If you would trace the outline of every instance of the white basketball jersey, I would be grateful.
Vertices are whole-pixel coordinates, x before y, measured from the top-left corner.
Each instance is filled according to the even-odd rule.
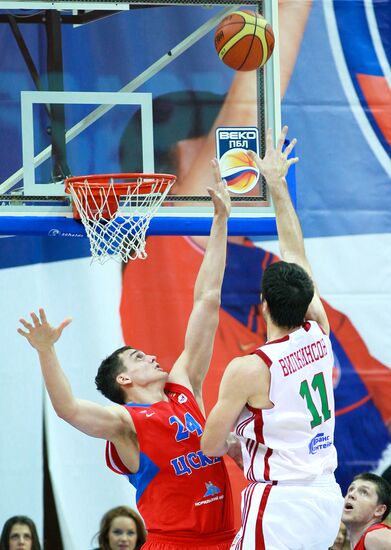
[[[255,409],[247,405],[243,410],[235,426],[235,433],[241,439],[245,474],[250,481],[309,481],[319,476],[333,473],[337,464],[336,450],[333,441],[335,420],[333,387],[332,382],[333,354],[330,340],[315,321],[308,321],[299,329],[280,339],[266,343],[255,352],[266,364],[270,369],[271,379],[269,397],[274,406],[270,409]]]

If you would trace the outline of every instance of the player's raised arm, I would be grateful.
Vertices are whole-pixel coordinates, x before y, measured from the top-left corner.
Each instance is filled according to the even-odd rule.
[[[58,361],[54,345],[60,337],[64,328],[70,324],[71,319],[65,319],[58,327],[54,327],[49,324],[44,310],[40,309],[39,314],[31,313],[31,320],[19,319],[24,328],[18,328],[18,333],[27,339],[31,346],[37,350],[45,385],[55,411],[59,417],[88,435],[111,440],[119,435],[121,431],[126,429],[125,425],[128,421],[128,415],[124,415],[121,407],[117,406],[111,407],[104,407],[95,403],[75,398],[69,383]]]
[[[279,138],[276,147],[273,147],[271,130],[267,130],[266,141],[266,150],[264,158],[260,159],[254,152],[249,151],[249,155],[253,158],[266,180],[274,204],[281,257],[283,261],[295,263],[301,267],[313,278],[309,262],[306,256],[303,236],[301,226],[290,196],[286,180],[286,176],[290,166],[298,162],[298,157],[287,158],[298,140],[292,139],[288,146],[283,150],[288,128],[284,125]],[[328,334],[329,326],[326,314],[320,299],[319,293],[314,282],[315,288],[314,297],[308,309],[306,318],[316,320]]]
[[[227,234],[227,220],[229,216],[231,207],[230,197],[225,183],[221,178],[218,162],[215,158],[212,162],[215,182],[214,186],[208,188],[214,207],[214,213],[211,231],[204,257],[195,283],[193,308],[189,320],[185,337],[184,350],[170,372],[169,381],[180,383],[191,388],[202,407],[201,395],[202,383],[206,375],[211,358],[215,334],[218,323],[222,284],[226,260]]]

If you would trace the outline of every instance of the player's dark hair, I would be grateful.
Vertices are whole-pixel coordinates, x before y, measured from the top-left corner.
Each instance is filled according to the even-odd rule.
[[[95,383],[97,388],[105,397],[114,402],[119,404],[123,404],[126,402],[126,398],[123,389],[116,380],[116,378],[124,369],[123,360],[122,362],[121,354],[128,349],[134,349],[130,346],[123,346],[115,351],[109,356],[102,361],[95,378]]]
[[[375,485],[376,491],[378,498],[378,504],[386,506],[386,509],[379,521],[383,521],[387,517],[391,510],[391,486],[386,479],[373,473],[365,472],[360,474],[359,474],[353,478],[353,481],[359,480],[371,482]]]
[[[305,315],[314,295],[314,286],[312,280],[305,270],[295,263],[290,263],[283,261],[279,261],[268,266],[264,272],[262,280],[262,300],[266,300],[269,308],[271,318],[277,326],[287,328],[294,328],[302,325],[304,321]]]
[[[32,546],[31,545],[32,550],[41,550],[41,544],[40,544],[35,524],[32,519],[26,516],[21,515],[19,516],[14,516],[10,518],[5,522],[1,533],[0,544],[0,550],[9,550],[9,543],[10,535],[12,528],[15,524],[25,525],[29,528],[31,536]]]

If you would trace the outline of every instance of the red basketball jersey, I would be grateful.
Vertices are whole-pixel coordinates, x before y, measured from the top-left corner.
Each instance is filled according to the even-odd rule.
[[[145,522],[148,532],[170,534],[174,536],[192,537],[196,538],[208,536],[219,538],[226,535],[228,541],[234,537],[231,488],[223,459],[218,457],[212,458],[207,457],[200,451],[200,439],[206,422],[191,391],[180,385],[167,383],[164,390],[169,400],[149,405],[131,403],[124,406],[131,416],[135,426],[140,448],[140,465],[137,473],[131,473],[122,462],[113,444],[108,442],[106,446],[106,463],[114,472],[125,474],[136,489],[137,507]]]
[[[388,525],[380,523],[378,523],[369,527],[362,536],[359,540],[357,544],[355,545],[354,550],[366,550],[365,544],[365,540],[366,536],[369,532],[374,531],[380,529],[391,529]]]

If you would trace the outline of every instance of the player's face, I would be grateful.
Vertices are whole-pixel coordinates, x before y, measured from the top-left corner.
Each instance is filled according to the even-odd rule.
[[[30,529],[27,525],[15,523],[11,529],[9,537],[9,550],[31,550],[32,546],[32,537]]]
[[[354,523],[361,524],[359,523],[365,524],[372,521],[375,518],[379,519],[384,511],[385,505],[378,505],[378,496],[376,490],[376,485],[370,481],[357,479],[349,486],[347,494],[345,498],[345,503],[342,516],[342,520],[347,526]]]
[[[135,522],[132,518],[124,516],[119,516],[112,520],[108,534],[109,550],[134,550],[136,546],[138,537],[137,530],[137,526]]]
[[[121,357],[127,373],[132,381],[132,382],[142,386],[152,382],[166,379],[168,375],[160,366],[156,360],[156,356],[147,354],[140,350],[132,349],[124,351]]]

